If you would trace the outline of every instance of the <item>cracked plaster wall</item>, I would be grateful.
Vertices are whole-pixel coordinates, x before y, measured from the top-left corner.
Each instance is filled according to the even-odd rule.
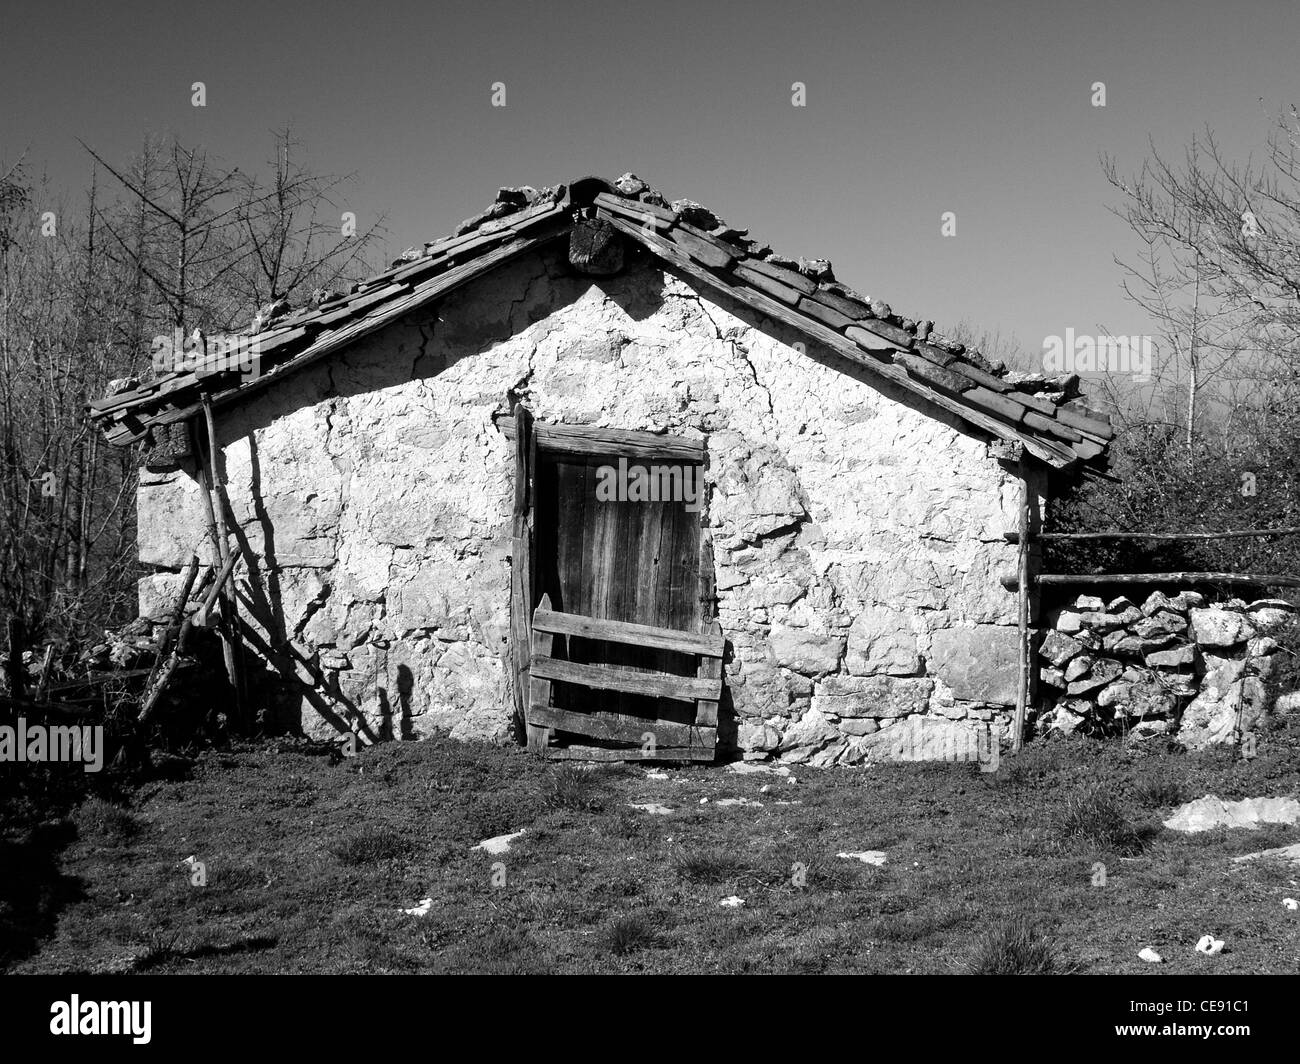
[[[723,304],[645,262],[603,282],[571,275],[560,251],[527,257],[219,414],[218,428],[235,522],[263,563],[259,586],[276,640],[292,641],[341,719],[355,709],[373,735],[391,714],[391,733],[418,736],[440,728],[457,737],[508,738],[510,712],[503,659],[509,612],[509,521],[513,490],[513,447],[490,421],[517,394],[544,420],[666,432],[705,440],[708,456],[705,526],[714,543],[719,617],[730,644],[722,737],[748,754],[821,764],[890,758],[962,757],[976,736],[1006,738],[1006,705],[1014,701],[1016,597],[997,581],[1016,561],[1001,532],[1015,526],[1020,483],[951,414],[930,410],[888,382],[872,383],[835,355],[740,306]],[[188,474],[144,475],[139,492],[140,560],[163,570],[178,570],[204,527],[197,486]],[[177,574],[162,571],[140,582],[140,613],[157,617],[175,594]],[[335,727],[303,701],[300,720],[307,733],[329,733]]]

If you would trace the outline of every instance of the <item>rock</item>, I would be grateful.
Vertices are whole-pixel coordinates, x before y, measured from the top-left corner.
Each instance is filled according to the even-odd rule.
[[[1259,600],[1250,604],[1246,609],[1252,625],[1259,631],[1275,630],[1293,621],[1297,615],[1295,607],[1283,600]]]
[[[1058,616],[1054,626],[1057,631],[1068,633],[1078,632],[1082,627],[1082,616],[1078,611],[1062,610]]]
[[[1045,637],[1039,651],[1039,655],[1045,658],[1055,667],[1061,667],[1072,658],[1084,651],[1084,646],[1079,640],[1060,632],[1050,630]]]
[[[1122,595],[1115,598],[1108,603],[1105,608],[1107,613],[1116,614],[1122,614],[1138,608],[1128,597]]]
[[[721,907],[736,908],[743,906],[746,900],[734,895],[720,900],[719,904]]]
[[[956,699],[1006,705],[1015,705],[1017,694],[1019,655],[1018,630],[1010,626],[985,624],[967,628],[941,629],[933,634],[930,655],[930,664],[934,673],[947,684]]]
[[[1151,638],[1164,635],[1181,633],[1188,628],[1188,620],[1176,612],[1162,611],[1152,616],[1144,618],[1131,626],[1131,633],[1143,638]]]
[[[1186,644],[1167,650],[1163,650],[1147,653],[1144,658],[1145,664],[1152,667],[1169,667],[1176,668],[1194,665],[1197,658],[1196,645]]]
[[[1161,591],[1153,591],[1147,598],[1140,609],[1145,617],[1151,617],[1159,612],[1175,608],[1172,600]]]
[[[934,681],[928,678],[860,677],[831,676],[815,683],[811,706],[813,711],[845,718],[894,718],[924,712],[934,688]]]
[[[1300,709],[1300,690],[1280,694],[1275,701],[1273,709],[1276,714],[1283,715],[1288,714]]]
[[[879,730],[879,725],[876,720],[868,718],[860,719],[844,719],[839,722],[839,728],[842,733],[856,737],[873,733]]]
[[[1109,659],[1098,659],[1093,665],[1087,677],[1071,682],[1067,688],[1067,693],[1072,696],[1083,694],[1097,689],[1109,683],[1118,677],[1123,669],[1120,663]]]
[[[1057,732],[1067,735],[1072,734],[1087,719],[1086,714],[1073,711],[1063,703],[1044,713],[1039,719],[1039,727],[1049,731]]]
[[[1205,646],[1228,647],[1248,640],[1257,634],[1250,622],[1240,614],[1218,607],[1205,608],[1191,608],[1190,613],[1191,622],[1188,635],[1199,645]]]
[[[1081,620],[1084,627],[1094,631],[1103,633],[1124,627],[1128,624],[1140,619],[1140,613],[1137,617],[1129,618],[1123,614],[1113,614],[1095,611],[1081,613]]]
[[[718,799],[714,804],[718,807],[749,806],[762,807],[763,803],[744,797]]]
[[[988,729],[982,725],[967,721],[958,722],[929,717],[908,716],[875,733],[858,738],[851,743],[845,757],[847,763],[889,761],[979,761],[981,751],[988,742]]]
[[[629,803],[630,807],[636,809],[643,811],[651,815],[670,815],[672,810],[668,807],[656,802],[649,802],[645,803]]]
[[[812,676],[824,675],[836,671],[845,649],[845,637],[801,628],[792,628],[781,625],[773,625],[769,638],[769,645],[776,665]]]
[[[1166,828],[1186,833],[1195,833],[1221,827],[1256,830],[1262,822],[1293,825],[1300,821],[1300,802],[1293,798],[1252,798],[1239,801],[1225,802],[1215,795],[1206,796],[1180,806],[1169,819],[1163,822]]]
[[[887,852],[879,851],[851,851],[837,853],[837,858],[855,860],[876,866],[883,866],[887,860]]]
[[[1142,719],[1134,726],[1130,733],[1130,738],[1141,739],[1166,734],[1172,726],[1168,720],[1156,720]]]
[[[627,197],[635,197],[649,188],[648,184],[630,172],[622,175],[614,182],[614,187],[623,195]]]
[[[1149,963],[1162,963],[1162,959],[1161,955],[1149,947],[1144,947],[1138,954],[1139,958]]]
[[[509,851],[513,842],[526,833],[526,828],[519,831],[491,838],[483,841],[470,848],[474,850],[481,850],[489,854],[498,855]]]
[[[728,771],[738,775],[771,774],[786,777],[790,776],[792,770],[781,766],[740,762],[734,762],[728,765]]]
[[[1234,862],[1243,862],[1262,859],[1271,860],[1288,861],[1300,866],[1300,841],[1286,846],[1274,848],[1238,856],[1233,858]],[[1295,906],[1288,906],[1289,909]]]
[[[422,917],[428,914],[431,909],[433,903],[431,898],[424,898],[415,907],[401,910],[404,914],[418,917]]]
[[[1221,693],[1208,675],[1201,692],[1184,711],[1177,738],[1189,749],[1198,750],[1213,745],[1233,742],[1253,728],[1263,716],[1266,704],[1266,692],[1263,684],[1256,676],[1231,681]]]
[[[1171,601],[1174,609],[1185,612],[1193,608],[1203,606],[1205,601],[1204,597],[1201,593],[1193,591],[1184,591],[1175,596]]]
[[[1075,600],[1074,607],[1077,611],[1084,612],[1096,612],[1105,610],[1105,603],[1100,597],[1085,595],[1081,595]]]
[[[1063,689],[1067,683],[1065,675],[1061,670],[1048,667],[1044,667],[1040,669],[1039,677],[1042,684],[1048,686]]]
[[[1211,956],[1218,954],[1223,950],[1225,944],[1223,940],[1217,940],[1211,935],[1207,934],[1198,941],[1195,947],[1196,951]]]
[[[1300,910],[1300,902],[1292,898],[1284,898],[1282,903],[1285,908],[1291,911]],[[1296,851],[1295,856],[1298,862],[1300,862],[1300,843],[1295,846],[1287,849]],[[1244,858],[1239,857],[1235,860],[1243,860]],[[1259,856],[1257,855],[1248,855],[1251,856]]]
[[[865,607],[855,618],[848,631],[846,667],[851,676],[864,676],[882,673],[893,675],[915,675],[922,669],[915,634],[910,630],[907,615],[899,611],[883,607]]]
[[[1091,654],[1082,654],[1068,662],[1064,673],[1064,677],[1067,683],[1072,682],[1083,676],[1090,670],[1096,659]]]
[[[1103,649],[1108,653],[1118,656],[1138,656],[1143,652],[1145,641],[1121,629],[1107,634],[1103,640]]]
[[[679,214],[681,221],[707,231],[711,230],[719,226],[722,222],[712,212],[697,202],[686,199],[680,199],[672,202],[671,209]]]

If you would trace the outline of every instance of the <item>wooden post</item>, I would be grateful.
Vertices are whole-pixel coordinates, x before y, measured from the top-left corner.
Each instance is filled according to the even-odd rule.
[[[534,707],[549,711],[551,701],[552,681],[532,675],[530,667],[529,680],[529,689],[525,713],[529,714]],[[545,725],[534,725],[526,715],[528,747],[530,751],[545,756],[550,736],[550,727]],[[532,643],[530,661],[538,657],[549,657],[553,649],[554,635],[534,628],[531,633]],[[549,595],[543,595],[539,606],[540,610],[551,612],[551,603]]]
[[[1022,748],[1030,686],[1030,674],[1032,666],[1030,630],[1029,626],[1031,582],[1029,578],[1030,528],[1030,484],[1027,466],[1022,456],[1020,471],[1022,489],[1019,518],[1018,569],[1018,630],[1019,668],[1017,699],[1013,726],[1012,749],[1016,753]]]
[[[25,675],[23,664],[24,627],[21,618],[12,615],[7,621],[8,652],[6,662],[6,672],[8,679],[10,696],[14,698],[22,698],[25,692]]]
[[[204,493],[211,529],[215,537],[220,560],[224,570],[231,557],[231,553],[225,516],[228,502],[219,470],[216,432],[210,399],[205,393],[201,398],[206,426],[209,470],[209,482]],[[223,588],[219,597],[224,660],[228,678],[234,691],[236,706],[236,716],[242,728],[249,731],[249,725],[240,649],[240,636],[237,601],[234,593],[226,594]],[[200,486],[204,487],[202,474],[204,465],[200,462]],[[220,581],[217,588],[222,589]]]
[[[47,646],[43,659],[39,681],[35,696],[35,701],[44,703],[50,683],[53,661],[55,653],[55,647],[53,643]]]

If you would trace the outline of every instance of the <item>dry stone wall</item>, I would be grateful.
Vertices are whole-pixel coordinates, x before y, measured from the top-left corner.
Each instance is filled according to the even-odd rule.
[[[1015,470],[958,420],[883,382],[877,386],[838,356],[739,306],[724,306],[647,262],[602,282],[572,275],[560,253],[526,257],[450,297],[433,311],[416,313],[221,414],[218,428],[236,525],[266,569],[255,590],[273,619],[267,641],[289,643],[304,660],[299,677],[330,712],[299,697],[302,728],[324,734],[359,718],[366,733],[419,736],[441,728],[454,736],[505,740],[511,732],[504,655],[508,619],[513,448],[491,421],[519,398],[542,420],[670,433],[704,441],[708,457],[703,522],[715,554],[718,615],[729,643],[722,740],[752,757],[827,764],[902,757],[957,757],[1006,738],[1015,689],[1016,598],[998,579],[1015,568],[1015,549],[1002,535],[1015,525],[1020,486]],[[141,559],[159,570],[140,584],[140,609],[147,617],[164,611],[203,522],[197,486],[185,471],[144,477],[139,498]]]
[[[1268,633],[1289,623],[1296,615],[1296,607],[1280,599],[1208,603],[1202,594],[1188,590],[1172,596],[1155,590],[1139,606],[1123,595],[1107,601],[1095,596],[1080,595],[1071,606],[1049,614],[1049,625],[1038,652],[1044,711],[1038,722],[1040,730],[1097,734],[1172,735],[1192,750],[1237,741],[1254,730],[1269,708],[1267,684],[1274,671],[1279,644]]]

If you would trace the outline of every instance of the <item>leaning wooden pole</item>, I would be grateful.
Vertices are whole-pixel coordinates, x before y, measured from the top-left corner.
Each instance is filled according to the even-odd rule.
[[[1030,671],[1032,667],[1030,626],[1030,605],[1031,583],[1029,578],[1030,546],[1030,486],[1028,472],[1022,458],[1021,469],[1021,494],[1019,518],[1018,571],[1018,632],[1019,668],[1017,698],[1013,727],[1012,750],[1017,753],[1022,747],[1030,688]]]
[[[203,462],[199,463],[200,483],[210,530],[216,541],[219,558],[224,570],[232,555],[225,516],[228,508],[228,501],[220,473],[216,432],[210,399],[205,393],[201,399],[206,427],[208,461],[206,471]],[[234,692],[237,718],[241,727],[247,729],[249,725],[240,656],[240,632],[237,617],[237,603],[235,595],[225,591],[223,585],[218,583],[224,660],[228,679]]]

